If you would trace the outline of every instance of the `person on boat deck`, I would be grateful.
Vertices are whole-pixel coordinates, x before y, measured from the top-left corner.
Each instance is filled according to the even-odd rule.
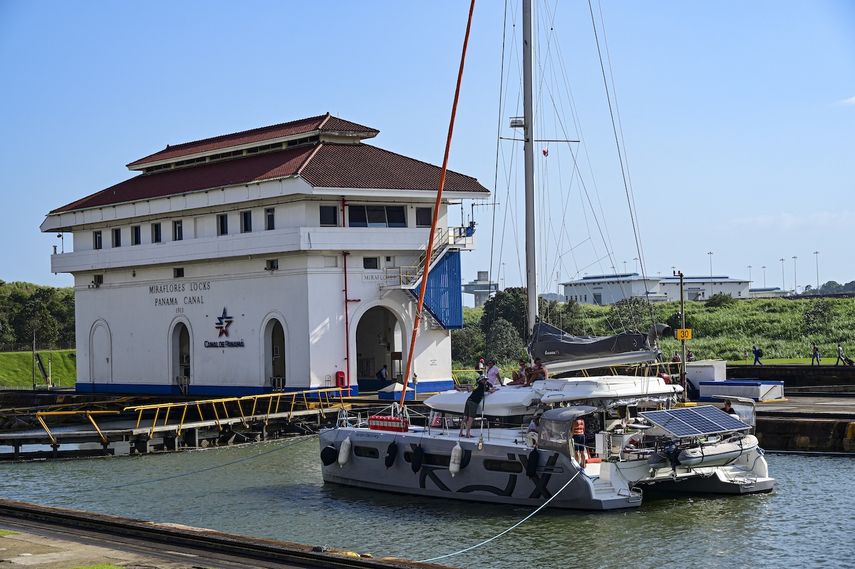
[[[737,412],[732,408],[732,404],[730,400],[725,400],[724,403],[722,410],[727,413],[731,415],[738,416]]]
[[[675,351],[671,359],[671,362],[674,363],[679,363],[681,362],[681,358],[678,352],[676,351]]]
[[[528,375],[527,380],[525,385],[531,385],[535,381],[543,379],[549,379],[548,371],[542,362],[541,358],[535,358],[534,362],[534,366],[528,370]]]
[[[487,380],[492,386],[494,388],[502,385],[500,377],[500,370],[495,360],[491,359],[488,363],[486,374]]]
[[[377,373],[375,377],[379,380],[383,382],[385,384],[388,380],[388,374],[387,365],[384,364],[380,370]]]
[[[540,430],[540,421],[541,417],[540,414],[535,414],[530,421],[527,431],[528,439],[534,448],[538,446]]]
[[[461,423],[459,436],[464,436],[464,425],[466,430],[465,438],[471,438],[471,426],[475,417],[478,413],[478,409],[485,395],[492,390],[491,386],[486,377],[482,376],[476,380],[476,386],[470,394],[466,401],[464,409],[463,420]]]
[[[480,358],[476,365],[476,370],[479,374],[483,373],[484,369],[485,369],[484,358]]]
[[[813,366],[815,361],[817,366],[821,365],[821,356],[817,345],[814,343],[812,344],[811,359],[811,366]]]
[[[512,375],[512,382],[508,385],[524,385],[526,382],[527,373],[528,371],[527,366],[527,362],[524,360],[519,360],[519,366],[518,370],[514,371]]]
[[[575,456],[582,468],[585,468],[587,462],[588,456],[586,445],[585,426],[585,422],[582,417],[578,417],[573,421],[572,428],[572,434],[574,445]]]
[[[691,362],[695,361],[695,354],[692,352],[694,351],[688,350],[686,358],[687,358],[687,362]]]
[[[763,356],[763,351],[755,345],[752,345],[752,351],[754,356],[754,360],[753,365],[763,366],[761,359]]]

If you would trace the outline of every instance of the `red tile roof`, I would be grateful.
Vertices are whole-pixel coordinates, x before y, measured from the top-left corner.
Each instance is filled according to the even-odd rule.
[[[435,191],[438,183],[440,168],[436,166],[365,144],[341,144],[321,143],[262,154],[139,175],[52,211],[57,213],[163,197],[290,176],[299,175],[315,187],[421,190]],[[445,190],[485,194],[489,192],[475,179],[449,170]]]
[[[145,164],[166,160],[177,159],[186,156],[270,140],[318,131],[323,132],[353,134],[365,139],[378,135],[378,130],[326,114],[298,120],[200,140],[174,145],[169,145],[163,150],[137,160],[127,165],[128,168],[135,169]]]

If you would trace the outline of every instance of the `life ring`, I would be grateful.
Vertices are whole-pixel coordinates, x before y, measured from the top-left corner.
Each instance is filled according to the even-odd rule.
[[[418,445],[413,448],[411,463],[412,471],[417,474],[421,469],[424,455],[424,452],[421,445]]]
[[[322,462],[324,466],[329,466],[336,462],[338,454],[334,446],[330,445],[325,447],[321,450],[320,457]]]
[[[384,461],[387,469],[391,467],[395,462],[398,452],[398,447],[397,443],[393,441],[388,445]]]

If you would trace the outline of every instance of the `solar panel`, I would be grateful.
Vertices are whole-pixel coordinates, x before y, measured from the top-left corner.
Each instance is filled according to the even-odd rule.
[[[648,411],[639,413],[641,416],[677,437],[686,437],[699,436],[741,430],[750,429],[751,427],[729,414],[713,406],[701,406],[703,407],[685,408],[657,411]]]

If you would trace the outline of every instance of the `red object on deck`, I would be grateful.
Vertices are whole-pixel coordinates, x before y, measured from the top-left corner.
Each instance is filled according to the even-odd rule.
[[[665,384],[671,384],[671,378],[669,374],[664,372],[663,372],[658,375],[664,380]]]
[[[347,387],[347,385],[344,371],[338,370],[335,374],[335,379],[336,387]]]
[[[409,424],[407,420],[399,417],[375,415],[374,416],[370,416],[368,421],[369,429],[376,430],[398,432],[407,432],[409,429]]]

